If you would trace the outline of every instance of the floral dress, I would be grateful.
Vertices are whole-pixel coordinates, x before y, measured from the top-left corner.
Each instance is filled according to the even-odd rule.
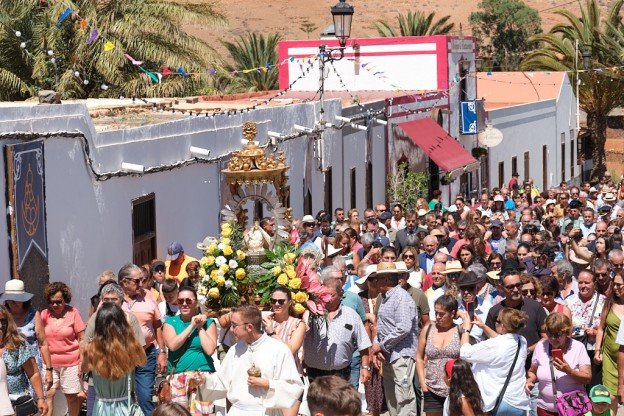
[[[426,362],[425,369],[425,381],[429,391],[439,396],[447,397],[449,393],[449,388],[444,381],[444,367],[447,361],[451,359],[455,359],[459,358],[460,344],[459,332],[455,326],[449,330],[453,332],[453,338],[445,347],[441,348],[435,346],[433,340],[434,336],[438,331],[436,325],[432,324],[431,329],[427,335],[425,351]]]
[[[9,396],[11,400],[15,400],[29,393],[30,383],[25,371],[22,367],[29,359],[36,356],[36,351],[29,345],[23,342],[18,349],[5,349],[2,355],[2,359],[5,363],[7,371],[7,381]]]

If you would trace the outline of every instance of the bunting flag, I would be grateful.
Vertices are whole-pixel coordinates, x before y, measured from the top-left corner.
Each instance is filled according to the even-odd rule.
[[[112,42],[108,41],[106,41],[103,47],[104,51],[106,52],[110,51],[115,48],[115,46]]]
[[[59,29],[60,31],[61,25],[62,23],[69,17],[72,12],[72,10],[69,6],[60,16],[58,19],[57,25],[57,29]]]
[[[127,53],[126,54],[125,52],[124,57],[130,61],[133,65],[140,66],[145,62],[143,61],[139,61],[137,60]]]
[[[97,29],[94,29],[91,33],[91,34],[87,40],[87,45],[90,45],[98,39],[99,35],[99,33]]]
[[[183,66],[180,66],[178,67],[176,72],[182,76],[185,77],[187,76],[187,74],[182,67]]]
[[[160,79],[158,75],[152,72],[147,70],[140,66],[139,65],[139,69],[146,74],[150,78],[153,83],[160,83]]]
[[[85,30],[88,26],[88,21],[85,19],[81,19],[79,23],[79,26],[81,30]]]
[[[162,69],[162,76],[164,77],[168,76],[172,74],[171,70],[165,66],[163,66]]]

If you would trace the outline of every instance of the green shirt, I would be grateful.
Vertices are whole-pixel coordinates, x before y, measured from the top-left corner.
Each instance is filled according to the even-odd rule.
[[[604,412],[599,414],[593,412],[593,411],[588,412],[583,416],[612,416],[611,408],[610,410],[609,408]]]
[[[174,373],[182,373],[188,371],[198,371],[215,372],[213,358],[205,354],[201,345],[199,334],[197,329],[193,329],[186,341],[177,351],[169,351],[168,358],[168,372],[171,372],[174,362],[179,359]],[[181,316],[177,315],[166,319],[165,323],[170,325],[174,328],[176,335],[181,333],[192,323],[182,321]],[[204,329],[207,330],[209,326],[214,324],[214,320],[209,317],[204,325]]]

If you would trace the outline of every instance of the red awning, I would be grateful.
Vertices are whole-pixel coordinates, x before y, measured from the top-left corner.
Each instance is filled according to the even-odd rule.
[[[452,137],[440,126],[433,119],[427,118],[400,123],[397,125],[409,136],[413,143],[423,150],[428,157],[435,162],[442,171],[448,172],[468,165],[477,163],[476,159],[456,140]]]

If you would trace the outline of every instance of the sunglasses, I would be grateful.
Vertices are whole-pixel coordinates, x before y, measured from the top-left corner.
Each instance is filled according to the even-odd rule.
[[[405,255],[404,254],[403,259],[414,259],[416,258],[412,255]]]
[[[154,268],[154,272],[157,273],[163,273],[165,272],[165,268],[161,266]]]
[[[463,286],[459,288],[462,291],[475,291],[476,289],[476,285],[469,285],[467,286]]]
[[[524,296],[534,295],[536,294],[536,290],[534,289],[523,289],[522,292]]]
[[[567,334],[561,333],[555,333],[547,332],[548,337],[553,338],[559,338],[565,335]]]
[[[62,300],[53,300],[49,301],[49,304],[52,305],[59,305],[63,304],[64,301]]]
[[[178,301],[178,305],[190,305],[194,303],[194,299],[190,298],[179,298]]]
[[[271,304],[284,305],[287,300],[288,299],[277,299],[271,298],[270,300]]]
[[[523,283],[519,282],[520,283],[509,285],[505,285],[505,288],[510,291],[514,289],[521,289],[521,288],[523,285]]]
[[[136,279],[126,278],[125,281],[135,283],[133,284],[140,285],[143,281],[143,279]]]

